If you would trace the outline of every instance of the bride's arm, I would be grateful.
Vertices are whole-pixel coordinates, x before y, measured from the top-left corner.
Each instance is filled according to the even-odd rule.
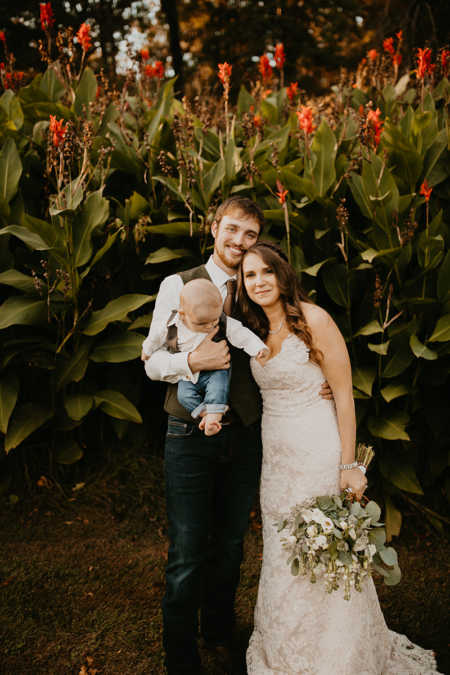
[[[325,377],[331,388],[335,402],[339,432],[342,446],[341,464],[352,464],[355,460],[356,422],[353,395],[351,367],[350,360],[344,339],[336,324],[327,312],[318,306],[311,305],[304,308],[305,317],[311,330],[314,344],[322,353],[322,360],[320,364]],[[346,471],[341,471],[341,489],[348,487],[360,498],[367,483],[365,476],[357,467]]]

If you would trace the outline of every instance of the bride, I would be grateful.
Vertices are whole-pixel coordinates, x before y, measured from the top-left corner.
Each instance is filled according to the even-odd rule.
[[[261,502],[264,549],[254,626],[247,654],[248,675],[388,675],[437,673],[433,654],[409,642],[406,637],[388,630],[384,620],[373,583],[369,577],[360,593],[354,592],[348,602],[339,591],[328,595],[321,584],[311,584],[308,578],[292,576],[274,523],[294,505],[315,496],[337,493],[347,487],[360,499],[367,484],[365,476],[355,464],[355,418],[350,361],[343,337],[327,312],[309,301],[283,252],[271,243],[261,241],[252,246],[244,256],[238,276],[239,302],[246,325],[260,335],[270,349],[269,355],[251,362],[252,371],[263,398],[262,438],[263,442],[263,463],[261,481]],[[324,378],[331,385],[335,404],[320,397],[319,391]]]

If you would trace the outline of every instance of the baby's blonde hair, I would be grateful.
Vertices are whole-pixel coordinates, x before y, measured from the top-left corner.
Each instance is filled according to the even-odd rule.
[[[206,279],[193,279],[185,284],[182,290],[180,298],[180,309],[190,316],[193,316],[198,321],[205,319],[215,310],[220,311],[223,305],[222,297],[216,286],[210,281]]]

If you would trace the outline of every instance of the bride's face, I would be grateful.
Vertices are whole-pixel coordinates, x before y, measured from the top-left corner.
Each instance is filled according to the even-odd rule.
[[[277,278],[271,267],[266,263],[256,253],[248,253],[245,257],[242,264],[243,281],[249,298],[264,309],[272,306],[280,302],[280,293]]]

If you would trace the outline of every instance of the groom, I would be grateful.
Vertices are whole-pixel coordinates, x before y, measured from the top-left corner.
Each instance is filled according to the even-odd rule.
[[[249,369],[249,360],[244,351],[228,347],[225,341],[213,342],[215,330],[191,353],[172,353],[164,348],[150,354],[146,351],[147,339],[143,344],[143,358],[147,375],[154,380],[162,380],[169,383],[164,407],[169,416],[165,448],[165,477],[170,546],[166,571],[166,592],[163,601],[163,639],[168,675],[200,674],[200,661],[197,644],[198,611],[200,607],[200,630],[206,646],[226,655],[231,641],[234,621],[234,600],[239,579],[243,550],[243,541],[259,481],[261,458],[260,419],[260,394]],[[236,196],[228,199],[218,208],[211,230],[214,238],[214,251],[207,263],[191,270],[170,276],[163,280],[156,301],[149,335],[165,327],[172,310],[177,309],[183,284],[195,278],[208,278],[218,287],[224,301],[224,312],[232,312],[236,289],[236,272],[245,251],[258,239],[263,223],[263,214],[257,205],[248,198]],[[176,383],[183,377],[196,381],[200,371],[230,368],[231,362],[230,411],[219,434],[208,437],[201,432],[188,413],[177,401]],[[322,394],[329,398],[326,387]]]

